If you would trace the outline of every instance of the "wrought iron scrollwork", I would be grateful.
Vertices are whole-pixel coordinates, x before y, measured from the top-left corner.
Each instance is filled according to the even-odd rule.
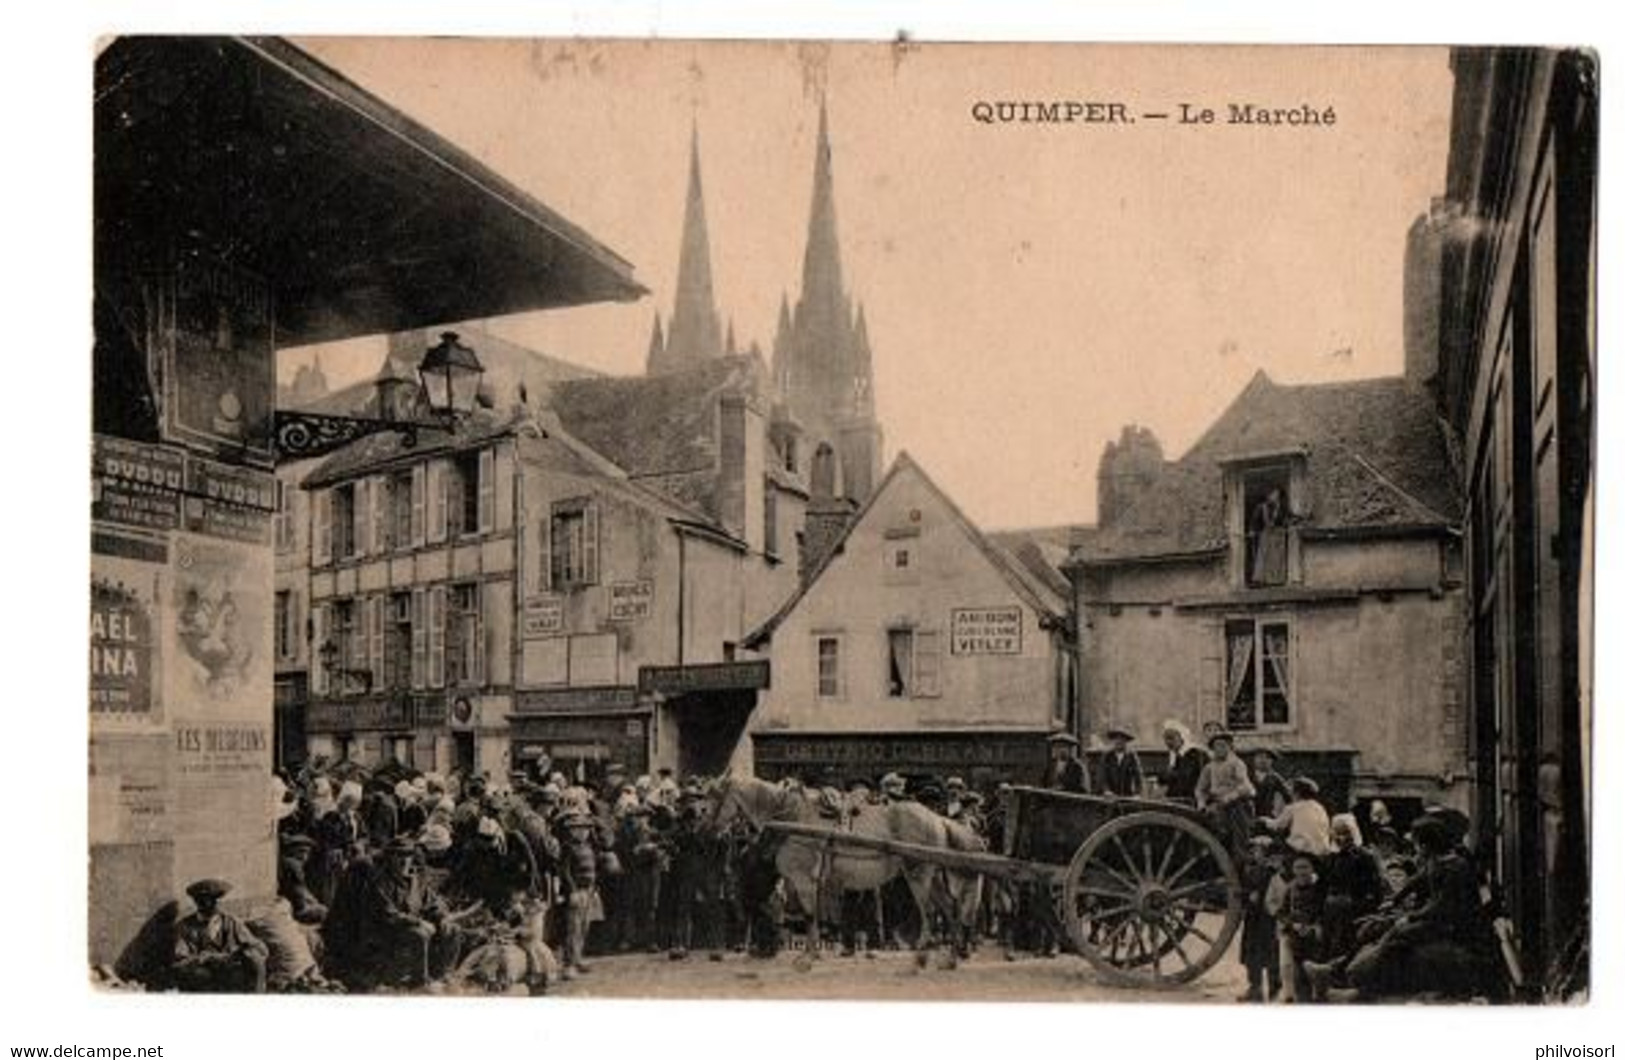
[[[332,416],[293,411],[278,411],[275,415],[275,444],[278,459],[284,461],[312,458],[330,453],[364,437],[392,431],[401,434],[403,446],[410,448],[417,443],[417,424],[393,420]]]

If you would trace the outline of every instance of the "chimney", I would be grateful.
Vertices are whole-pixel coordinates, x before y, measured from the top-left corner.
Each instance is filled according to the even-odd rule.
[[[1108,442],[1101,456],[1097,472],[1097,524],[1103,527],[1115,521],[1149,488],[1159,479],[1165,464],[1160,442],[1149,428],[1130,425],[1124,427],[1117,442]]]
[[[854,514],[854,507],[849,501],[833,496],[811,498],[806,508],[804,529],[801,539],[799,575],[803,584],[809,579],[843,535]]]
[[[755,552],[764,547],[765,529],[763,521],[765,480],[765,425],[760,412],[754,408],[744,394],[728,393],[719,398],[718,451],[718,479],[715,493],[717,517],[723,526],[743,540]]]
[[[1407,234],[1404,268],[1403,310],[1405,377],[1413,382],[1427,387],[1438,374],[1443,250],[1463,212],[1460,205],[1442,197],[1434,197],[1427,213],[1417,216]]]

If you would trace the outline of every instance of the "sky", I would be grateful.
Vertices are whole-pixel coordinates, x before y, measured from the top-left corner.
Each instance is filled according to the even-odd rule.
[[[1259,369],[1278,382],[1318,382],[1401,372],[1403,255],[1407,228],[1443,188],[1451,86],[1445,48],[804,44],[628,41],[324,38],[296,42],[380,97],[446,136],[629,259],[651,296],[633,304],[570,308],[485,322],[509,340],[613,374],[641,372],[654,312],[670,320],[692,125],[698,125],[718,308],[741,339],[770,349],[780,296],[796,297],[806,232],[819,99],[827,101],[844,272],[851,294],[865,306],[874,353],[875,391],[889,459],[905,449],[985,528],[1092,522],[1100,450],[1129,423],[1150,426],[1171,458],[1183,452]],[[989,123],[976,120],[977,102],[1057,100],[1123,104],[1134,123]],[[335,386],[371,375],[384,349],[381,338],[322,347],[322,367]],[[1227,123],[1229,103],[1334,111],[1332,125],[1272,127]],[[1179,123],[1181,105],[1215,110],[1213,124]],[[283,352],[283,379],[316,348]]]

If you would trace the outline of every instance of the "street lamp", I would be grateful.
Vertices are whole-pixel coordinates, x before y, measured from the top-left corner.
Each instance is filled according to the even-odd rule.
[[[340,649],[333,639],[326,639],[316,651],[324,672],[328,675],[330,683],[341,683],[347,686],[351,681],[360,682],[363,692],[370,691],[372,678],[371,670],[346,668],[339,665]]]
[[[398,432],[405,447],[415,446],[419,429],[456,430],[459,423],[473,412],[478,401],[483,367],[473,350],[460,342],[456,332],[445,331],[438,344],[428,349],[418,367],[418,400],[412,406],[427,411],[426,418],[401,418],[389,390],[380,391],[381,406],[377,417],[353,417],[284,410],[275,412],[275,445],[278,461],[306,459],[326,454],[362,438],[384,432]]]

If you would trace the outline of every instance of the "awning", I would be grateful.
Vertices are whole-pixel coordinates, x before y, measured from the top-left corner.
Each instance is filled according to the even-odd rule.
[[[112,42],[97,59],[95,114],[96,275],[102,293],[134,298],[135,284],[178,252],[199,251],[266,279],[275,295],[277,345],[293,346],[479,318],[603,301],[631,301],[648,292],[633,279],[632,266],[576,226],[465,152],[279,38],[127,37]]]

